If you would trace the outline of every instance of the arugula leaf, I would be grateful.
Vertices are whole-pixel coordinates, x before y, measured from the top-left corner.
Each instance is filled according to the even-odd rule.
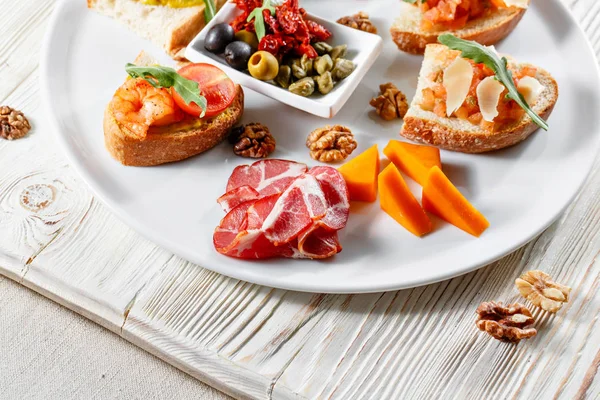
[[[205,5],[204,12],[205,24],[206,24],[212,19],[213,19],[216,13],[216,6],[214,0],[203,0]]]
[[[451,49],[461,51],[461,56],[472,60],[478,63],[482,63],[494,71],[497,80],[505,86],[508,91],[507,98],[514,100],[520,107],[522,107],[535,123],[544,130],[548,130],[548,124],[530,108],[525,99],[518,91],[514,83],[511,72],[507,66],[508,63],[505,57],[500,58],[498,54],[491,49],[476,42],[460,39],[451,34],[443,34],[438,37],[439,42],[445,45]]]
[[[188,105],[193,102],[199,106],[202,110],[200,118],[204,116],[207,106],[207,102],[205,97],[201,95],[198,83],[192,80],[185,78],[177,73],[173,68],[156,65],[154,66],[137,66],[128,62],[125,68],[126,72],[133,78],[143,78],[154,87],[159,88],[169,88],[173,87],[176,92],[181,96]]]
[[[413,4],[417,3],[418,0],[402,0],[407,3]]]
[[[257,38],[259,42],[264,37],[266,33],[266,29],[264,19],[263,10],[268,10],[272,15],[276,13],[275,7],[271,6],[271,0],[264,0],[262,7],[258,7],[253,10],[249,15],[247,19],[247,23],[254,19],[254,25]]]

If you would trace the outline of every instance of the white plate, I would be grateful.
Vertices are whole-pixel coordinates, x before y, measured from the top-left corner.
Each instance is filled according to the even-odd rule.
[[[187,48],[185,54],[188,59],[194,62],[206,62],[221,68],[234,80],[244,86],[291,106],[321,117],[332,118],[344,105],[379,55],[383,46],[383,42],[380,36],[353,29],[337,23],[323,19],[307,13],[309,18],[319,23],[329,30],[333,35],[329,42],[333,45],[348,44],[348,58],[354,62],[356,67],[350,76],[338,83],[330,93],[324,96],[316,94],[309,97],[301,97],[273,84],[255,79],[247,73],[230,68],[222,56],[209,53],[204,47],[204,42],[207,32],[216,24],[224,22],[230,22],[241,13],[234,3],[226,3],[218,13],[190,44]]]
[[[149,168],[124,167],[110,157],[104,148],[102,125],[103,109],[125,77],[124,67],[142,48],[161,55],[160,50],[140,39],[115,22],[89,11],[82,0],[63,0],[57,6],[48,31],[42,56],[41,81],[42,96],[54,136],[76,169],[97,195],[124,221],[149,239],[181,256],[206,268],[250,282],[290,289],[321,292],[373,292],[423,285],[469,272],[510,253],[536,236],[561,214],[577,193],[591,167],[600,142],[598,111],[600,107],[598,70],[592,51],[584,35],[563,5],[556,0],[535,1],[516,30],[497,47],[499,51],[546,68],[553,74],[560,86],[560,99],[549,121],[550,131],[537,131],[525,142],[506,150],[484,155],[468,155],[442,151],[444,170],[458,187],[491,222],[491,226],[478,240],[448,224],[435,219],[435,232],[422,239],[414,237],[379,209],[378,204],[353,204],[348,227],[341,233],[342,253],[327,261],[277,259],[267,262],[240,261],[220,255],[212,247],[212,232],[223,214],[214,200],[224,191],[227,179],[234,166],[248,161],[233,155],[227,143],[204,154],[179,163]],[[346,124],[356,133],[359,144],[356,155],[376,142],[382,149],[389,139],[399,139],[400,122],[382,122],[367,104],[381,82],[394,81],[412,98],[422,57],[403,54],[396,49],[387,30],[400,7],[398,0],[364,2],[359,0],[314,1],[304,0],[302,5],[315,14],[331,19],[360,10],[370,13],[384,40],[384,51],[339,114],[330,123]],[[245,121],[259,121],[268,125],[278,140],[275,156],[313,164],[304,145],[308,132],[324,124],[324,120],[284,105],[247,89]]]

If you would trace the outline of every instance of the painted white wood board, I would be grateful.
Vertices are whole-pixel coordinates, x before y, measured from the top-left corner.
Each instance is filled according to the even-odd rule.
[[[274,399],[351,398],[395,399],[466,398],[538,398],[591,399],[600,397],[600,294],[600,162],[596,165],[581,194],[560,220],[524,248],[487,267],[461,277],[425,287],[387,293],[359,295],[329,295],[301,293],[268,288],[221,276],[178,258],[146,241],[109,213],[91,194],[50,140],[38,98],[38,60],[41,40],[54,0],[25,0],[18,2],[0,2],[3,23],[0,28],[0,102],[25,111],[34,128],[28,137],[14,142],[0,142],[0,272],[91,319],[203,381],[238,398]],[[537,267],[574,288],[573,300],[555,317],[537,311],[539,336],[516,346],[493,341],[476,330],[474,310],[482,300],[518,300],[512,281],[522,272]],[[600,51],[600,3],[592,0],[565,0],[587,32],[597,55]]]

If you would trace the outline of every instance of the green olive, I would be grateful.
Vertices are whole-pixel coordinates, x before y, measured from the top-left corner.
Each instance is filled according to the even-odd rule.
[[[258,40],[256,34],[252,32],[250,32],[246,30],[241,30],[236,33],[235,34],[235,40],[242,41],[250,45],[253,49],[257,49],[258,47]]]
[[[271,80],[275,78],[278,74],[279,70],[279,64],[276,58],[271,53],[264,51],[256,51],[250,58],[248,65],[248,69],[251,75],[256,78],[265,81]]]

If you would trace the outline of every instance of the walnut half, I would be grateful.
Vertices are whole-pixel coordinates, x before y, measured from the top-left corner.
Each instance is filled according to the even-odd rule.
[[[358,13],[350,16],[346,16],[338,19],[336,22],[343,25],[356,29],[375,34],[377,33],[377,29],[372,23],[370,19],[368,14],[360,10]]]
[[[379,96],[372,98],[369,104],[375,108],[377,114],[383,119],[387,121],[399,118],[404,118],[409,108],[406,96],[392,83],[389,82],[384,84],[380,85],[380,92]]]
[[[233,150],[236,155],[249,158],[265,158],[275,150],[276,146],[276,142],[274,138],[267,127],[259,123],[250,123],[246,125],[234,128],[233,129],[229,137],[230,142],[234,145]]]
[[[547,274],[538,270],[533,270],[523,274],[520,278],[516,279],[515,284],[521,295],[528,300],[534,305],[541,308],[546,311],[554,313],[561,309],[563,304],[568,301],[571,288],[557,283],[553,282],[551,277]]]
[[[352,133],[349,128],[340,125],[328,126],[317,129],[310,133],[305,144],[309,148],[311,157],[315,160],[328,163],[341,161],[347,158],[356,148],[357,144]]]
[[[493,337],[499,340],[507,342],[517,343],[522,339],[533,337],[537,334],[537,330],[531,327],[534,322],[531,312],[524,306],[518,303],[510,305],[504,306],[500,303],[492,302],[483,302],[477,309],[477,313],[479,317],[476,324],[479,329],[486,332]]]
[[[0,106],[0,138],[9,140],[13,140],[21,138],[27,134],[32,126],[22,112],[7,106]]]

